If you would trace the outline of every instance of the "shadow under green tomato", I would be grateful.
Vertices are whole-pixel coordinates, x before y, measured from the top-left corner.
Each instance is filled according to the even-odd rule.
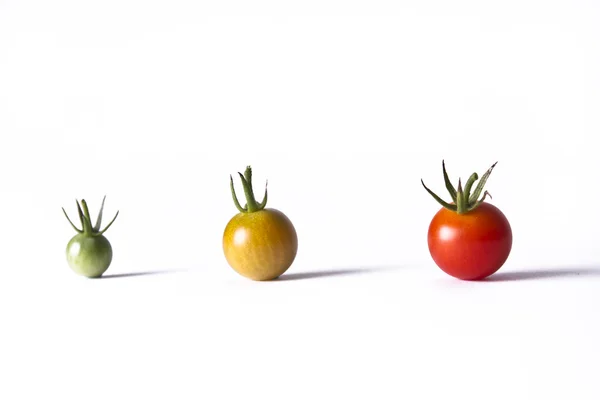
[[[106,275],[101,276],[102,279],[117,278],[136,277],[140,276],[155,275],[167,274],[179,272],[182,272],[182,270],[159,270],[155,271],[151,271],[137,272],[125,273]]]

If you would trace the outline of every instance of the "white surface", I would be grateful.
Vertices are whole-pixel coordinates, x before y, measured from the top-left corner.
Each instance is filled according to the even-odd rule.
[[[371,2],[231,3],[112,1],[0,1],[0,169],[1,173],[0,398],[122,399],[336,399],[599,399],[600,389],[596,381],[600,356],[600,268],[597,144],[600,102],[600,7],[595,1],[547,2],[539,1]],[[441,158],[455,181],[500,160],[488,183],[493,201],[510,218],[515,238],[512,254],[494,282],[468,283],[447,278],[430,260],[424,235],[437,206],[420,185],[420,177],[442,194]],[[239,277],[226,265],[220,245],[223,228],[235,211],[228,189],[228,176],[251,163],[257,187],[269,178],[270,205],[285,212],[296,225],[300,242],[298,258],[283,281],[257,284]],[[103,194],[108,194],[106,215],[122,212],[107,234],[116,254],[108,274],[163,273],[94,280],[81,279],[69,271],[63,251],[72,232],[59,207],[75,215],[74,198],[87,198],[95,214]]]

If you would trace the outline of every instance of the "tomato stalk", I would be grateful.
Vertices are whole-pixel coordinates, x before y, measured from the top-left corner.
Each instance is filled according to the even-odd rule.
[[[262,210],[266,207],[268,196],[267,188],[268,182],[266,182],[264,196],[262,202],[258,203],[255,197],[252,185],[252,171],[251,166],[248,165],[243,175],[238,172],[241,180],[246,200],[246,205],[242,207],[237,197],[235,190],[232,176],[230,174],[230,187],[234,203],[237,209],[242,213],[250,213]]]
[[[100,210],[98,214],[96,224],[92,227],[90,213],[86,200],[81,200],[81,206],[79,201],[76,200],[77,207],[82,229],[77,228],[70,219],[64,208],[62,209],[65,216],[71,225],[79,234],[83,234],[85,236],[99,236],[105,233],[117,218],[119,211],[116,214],[110,223],[105,228],[101,230],[101,224],[106,195],[104,196]]]
[[[442,161],[443,173],[446,188],[452,199],[452,204],[445,201],[427,187],[421,179],[423,186],[432,197],[442,206],[447,209],[455,212],[459,214],[464,214],[474,210],[483,203],[487,196],[491,197],[488,191],[483,192],[483,197],[479,199],[486,183],[497,162],[492,165],[484,174],[479,181],[473,192],[471,193],[472,187],[479,178],[478,173],[473,173],[469,178],[463,189],[461,180],[459,177],[458,187],[455,189],[448,176],[444,161]]]

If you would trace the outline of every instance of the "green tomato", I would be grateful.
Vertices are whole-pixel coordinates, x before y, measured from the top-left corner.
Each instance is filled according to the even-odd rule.
[[[77,234],[68,243],[66,252],[68,263],[72,270],[78,274],[91,278],[100,277],[108,268],[112,260],[112,248],[110,242],[103,236],[86,236],[83,234]]]
[[[113,253],[111,244],[103,235],[116,219],[118,212],[110,223],[102,230],[100,229],[105,198],[104,197],[97,219],[96,225],[92,227],[89,211],[85,200],[81,200],[81,206],[77,200],[78,213],[82,224],[82,229],[77,228],[71,221],[63,207],[64,214],[71,225],[78,233],[69,241],[66,250],[67,261],[70,267],[77,274],[90,278],[98,278],[108,269],[112,260]]]

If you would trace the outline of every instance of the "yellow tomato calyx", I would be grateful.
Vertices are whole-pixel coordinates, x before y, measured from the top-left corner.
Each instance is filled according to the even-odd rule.
[[[268,196],[267,185],[268,187],[268,180],[265,186],[265,193],[262,202],[258,203],[255,197],[252,185],[252,171],[251,166],[247,166],[244,174],[238,173],[240,177],[242,184],[246,200],[246,205],[242,207],[237,197],[235,190],[232,176],[230,174],[230,187],[234,203],[237,209],[242,213],[250,213],[262,210],[266,207]]]

